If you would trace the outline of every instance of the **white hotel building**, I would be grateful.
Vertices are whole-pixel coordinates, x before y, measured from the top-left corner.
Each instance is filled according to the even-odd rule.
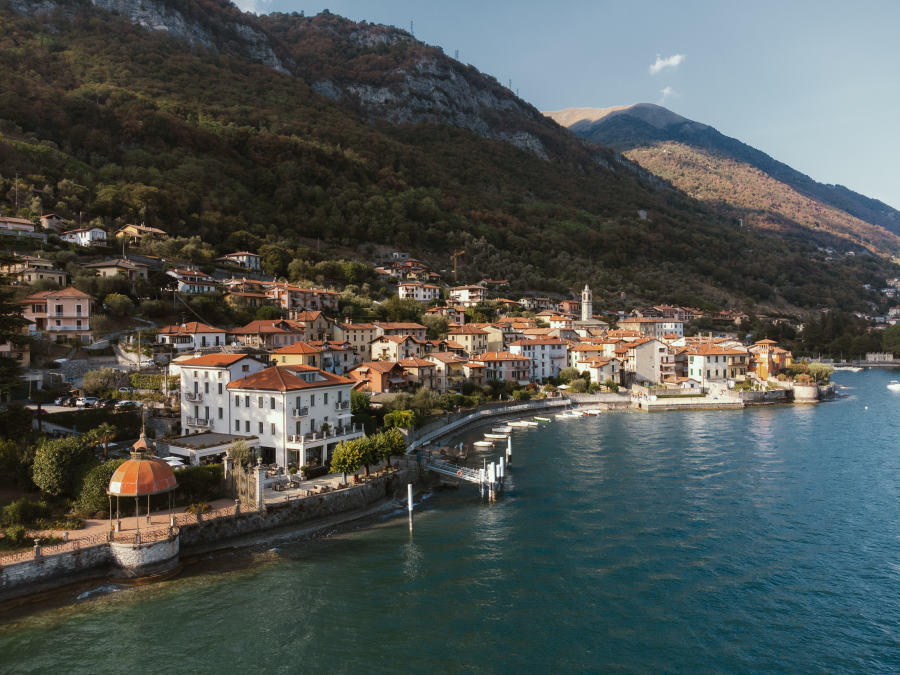
[[[211,354],[179,363],[182,382],[182,428],[187,432],[216,432],[255,439],[265,462],[285,467],[320,463],[327,465],[336,443],[365,435],[362,428],[351,425],[350,398],[351,380],[304,365],[268,367],[246,354]]]

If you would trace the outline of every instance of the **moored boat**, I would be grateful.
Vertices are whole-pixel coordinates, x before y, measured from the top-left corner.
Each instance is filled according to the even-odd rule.
[[[492,447],[493,445],[493,441],[483,440],[479,441],[476,441],[472,444],[476,447]]]
[[[507,438],[507,434],[485,433],[484,436],[485,439],[494,440],[502,440]]]
[[[512,427],[510,426],[502,426],[500,427],[496,427],[491,429],[492,432],[497,433],[508,433],[512,431]]]
[[[888,390],[900,392],[900,383],[896,380],[891,380],[891,381],[887,386]]]
[[[534,419],[537,422],[551,422],[551,419],[546,417],[541,417],[535,416]]]

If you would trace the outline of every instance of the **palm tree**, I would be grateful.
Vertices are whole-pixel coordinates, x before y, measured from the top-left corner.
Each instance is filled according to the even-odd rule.
[[[91,432],[96,442],[103,443],[104,449],[104,459],[108,459],[108,444],[114,439],[118,432],[116,427],[107,422],[104,422],[97,427]]]

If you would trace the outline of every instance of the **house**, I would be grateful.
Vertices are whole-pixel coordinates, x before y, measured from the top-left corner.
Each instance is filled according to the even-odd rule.
[[[20,300],[19,304],[23,305],[23,317],[32,322],[31,333],[46,333],[49,338],[58,341],[70,340],[89,343],[92,337],[90,323],[92,311],[91,296],[71,286],[57,290],[50,290],[37,293]]]
[[[296,365],[292,366],[273,366],[228,383],[225,390],[229,393],[231,433],[255,434],[258,438],[263,461],[274,462],[280,466],[327,465],[336,446],[340,442],[364,436],[363,427],[351,424],[350,395],[353,380],[307,366]]]
[[[319,368],[327,372],[343,375],[362,361],[349,343],[337,341],[310,341],[309,344],[321,350],[321,362]]]
[[[288,320],[279,319],[277,320],[255,320],[240,328],[236,328],[229,331],[229,335],[246,347],[251,347],[271,351],[280,347],[289,345],[306,339],[306,333],[302,326]]]
[[[179,359],[170,364],[169,375],[179,375],[181,382],[181,426],[185,433],[195,433],[213,431],[227,434],[232,427],[232,414],[229,394],[225,388],[231,382],[260,371],[266,368],[266,364],[247,354],[231,354],[215,353],[201,356]]]
[[[374,323],[358,323],[352,322],[349,318],[342,322],[336,322],[333,327],[334,338],[342,342],[349,343],[358,356],[363,356],[367,359],[369,358],[371,342],[378,336],[378,330]]]
[[[436,389],[436,365],[429,360],[416,357],[409,357],[399,361],[399,365],[404,369],[408,383],[414,386],[420,386],[427,389]]]
[[[487,293],[485,287],[478,285],[468,285],[449,288],[448,303],[461,305],[465,307],[472,307],[485,301],[487,297]]]
[[[157,333],[157,344],[173,346],[176,351],[194,351],[214,347],[224,346],[226,342],[226,330],[199,322],[194,321],[180,324],[166,326],[159,329]]]
[[[636,331],[645,336],[661,339],[668,334],[672,334],[680,337],[684,335],[683,322],[677,319],[663,318],[635,317],[631,317],[618,321],[619,329]]]
[[[31,285],[44,280],[51,281],[60,286],[65,286],[67,281],[67,273],[63,270],[57,269],[55,262],[38,257],[20,254],[15,254],[13,260],[0,266],[0,274],[6,275],[14,284],[23,285]]]
[[[16,362],[18,366],[24,369],[30,367],[30,345],[28,341],[24,339],[21,343],[12,338],[4,342],[0,342],[0,358],[9,358]],[[30,323],[25,323],[24,325],[12,327],[9,333],[17,333],[24,336],[28,336],[31,332],[30,327]]]
[[[143,225],[127,224],[115,232],[116,239],[126,238],[129,244],[139,244],[143,239],[155,237],[162,238],[167,236],[166,232],[158,228]]]
[[[580,373],[587,372],[589,373],[591,381],[601,384],[611,381],[618,384],[621,380],[620,369],[621,371],[621,365],[619,360],[615,358],[588,357],[584,360],[578,361],[575,366]]]
[[[541,338],[530,340],[520,340],[511,343],[509,347],[510,353],[530,358],[532,380],[536,382],[542,382],[550,378],[558,377],[560,371],[567,366],[568,354],[568,344],[562,340],[551,338]]]
[[[711,343],[701,343],[686,347],[686,353],[688,360],[688,377],[697,380],[704,387],[707,382],[728,380],[743,381],[746,377],[750,360],[749,352],[744,347],[728,346]]]
[[[211,276],[199,270],[191,268],[174,268],[166,271],[166,275],[175,279],[177,283],[176,291],[185,294],[207,294],[216,292],[217,286]]]
[[[519,299],[519,306],[528,311],[536,311],[536,312],[548,310],[554,312],[558,312],[558,303],[555,301],[547,297],[527,297]]]
[[[762,380],[774,377],[793,364],[792,353],[779,347],[774,340],[764,339],[756,342],[749,348],[750,360],[749,368]]]
[[[65,219],[56,214],[50,213],[41,215],[40,222],[42,229],[51,233],[59,233],[65,229]]]
[[[236,307],[253,309],[270,304],[269,298],[265,293],[237,291],[232,291],[225,294],[225,301],[230,305]]]
[[[355,382],[352,389],[374,393],[386,393],[404,391],[408,386],[405,372],[402,366],[396,361],[368,361],[362,363],[349,371],[346,376]]]
[[[370,344],[370,359],[377,361],[399,361],[406,358],[423,356],[425,350],[423,344],[411,335],[382,335],[374,339]]]
[[[446,307],[436,307],[426,310],[425,314],[429,316],[439,316],[446,317],[449,323],[460,325],[462,325],[466,323],[465,307],[459,306],[448,306]]]
[[[291,314],[290,318],[293,322],[303,327],[307,335],[307,339],[314,340],[329,340],[332,336],[332,322],[320,311],[299,311]]]
[[[117,259],[108,259],[100,262],[90,263],[82,265],[83,268],[94,270],[97,275],[105,278],[109,277],[124,276],[133,282],[140,278],[146,280],[148,276],[149,265],[125,258],[119,258]]]
[[[378,335],[409,335],[419,340],[424,340],[426,337],[427,328],[420,324],[413,322],[377,322],[374,324]]]
[[[99,227],[93,226],[92,227],[80,228],[66,231],[61,234],[60,238],[65,241],[85,247],[92,246],[105,246],[107,243],[107,235],[106,231]]]
[[[566,330],[570,330],[573,328],[575,320],[571,317],[554,314],[554,315],[547,317],[547,320],[551,329]]]
[[[466,325],[448,329],[448,339],[461,344],[468,355],[480,354],[486,352],[488,349],[489,334],[480,328],[470,325]]]
[[[436,285],[432,284],[416,282],[402,282],[398,284],[398,294],[400,299],[409,299],[421,302],[427,302],[440,299],[440,287]]]
[[[35,232],[35,224],[31,221],[27,219],[5,216],[0,216],[0,229],[12,232]]]
[[[531,364],[530,359],[521,355],[508,352],[485,352],[470,359],[471,363],[481,364],[484,369],[484,383],[499,382],[515,382],[522,385],[528,384],[531,380]]]
[[[263,288],[272,303],[289,313],[309,311],[337,311],[339,307],[339,294],[334,291],[303,288],[283,282],[264,282],[258,285]]]
[[[261,271],[260,255],[246,251],[241,251],[227,254],[216,259],[217,260],[235,265],[247,270],[257,272]]]
[[[287,366],[298,365],[302,365],[317,368],[321,367],[322,348],[314,346],[304,341],[298,341],[291,344],[275,349],[270,353],[275,365],[283,365]]]
[[[434,388],[442,392],[454,389],[461,389],[466,380],[464,365],[468,360],[453,352],[433,352],[424,357],[435,365],[434,380]]]
[[[644,338],[632,341],[623,341],[616,349],[616,356],[624,361],[623,370],[631,382],[651,385],[661,382],[663,361],[668,356],[668,347],[662,342],[654,338]]]

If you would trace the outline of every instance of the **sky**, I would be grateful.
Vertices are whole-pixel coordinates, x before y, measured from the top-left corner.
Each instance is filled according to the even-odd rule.
[[[520,0],[434,2],[430,0],[327,0],[325,5],[297,0],[234,0],[244,11],[318,13],[325,9],[354,20],[393,25],[413,32],[416,38],[443,50],[506,84],[541,111],[572,107],[605,107],[643,102],[656,103],[753,146],[821,182],[839,184],[900,209],[900,135],[896,121],[900,107],[900,1],[766,0],[626,0],[559,0],[555,3]]]

